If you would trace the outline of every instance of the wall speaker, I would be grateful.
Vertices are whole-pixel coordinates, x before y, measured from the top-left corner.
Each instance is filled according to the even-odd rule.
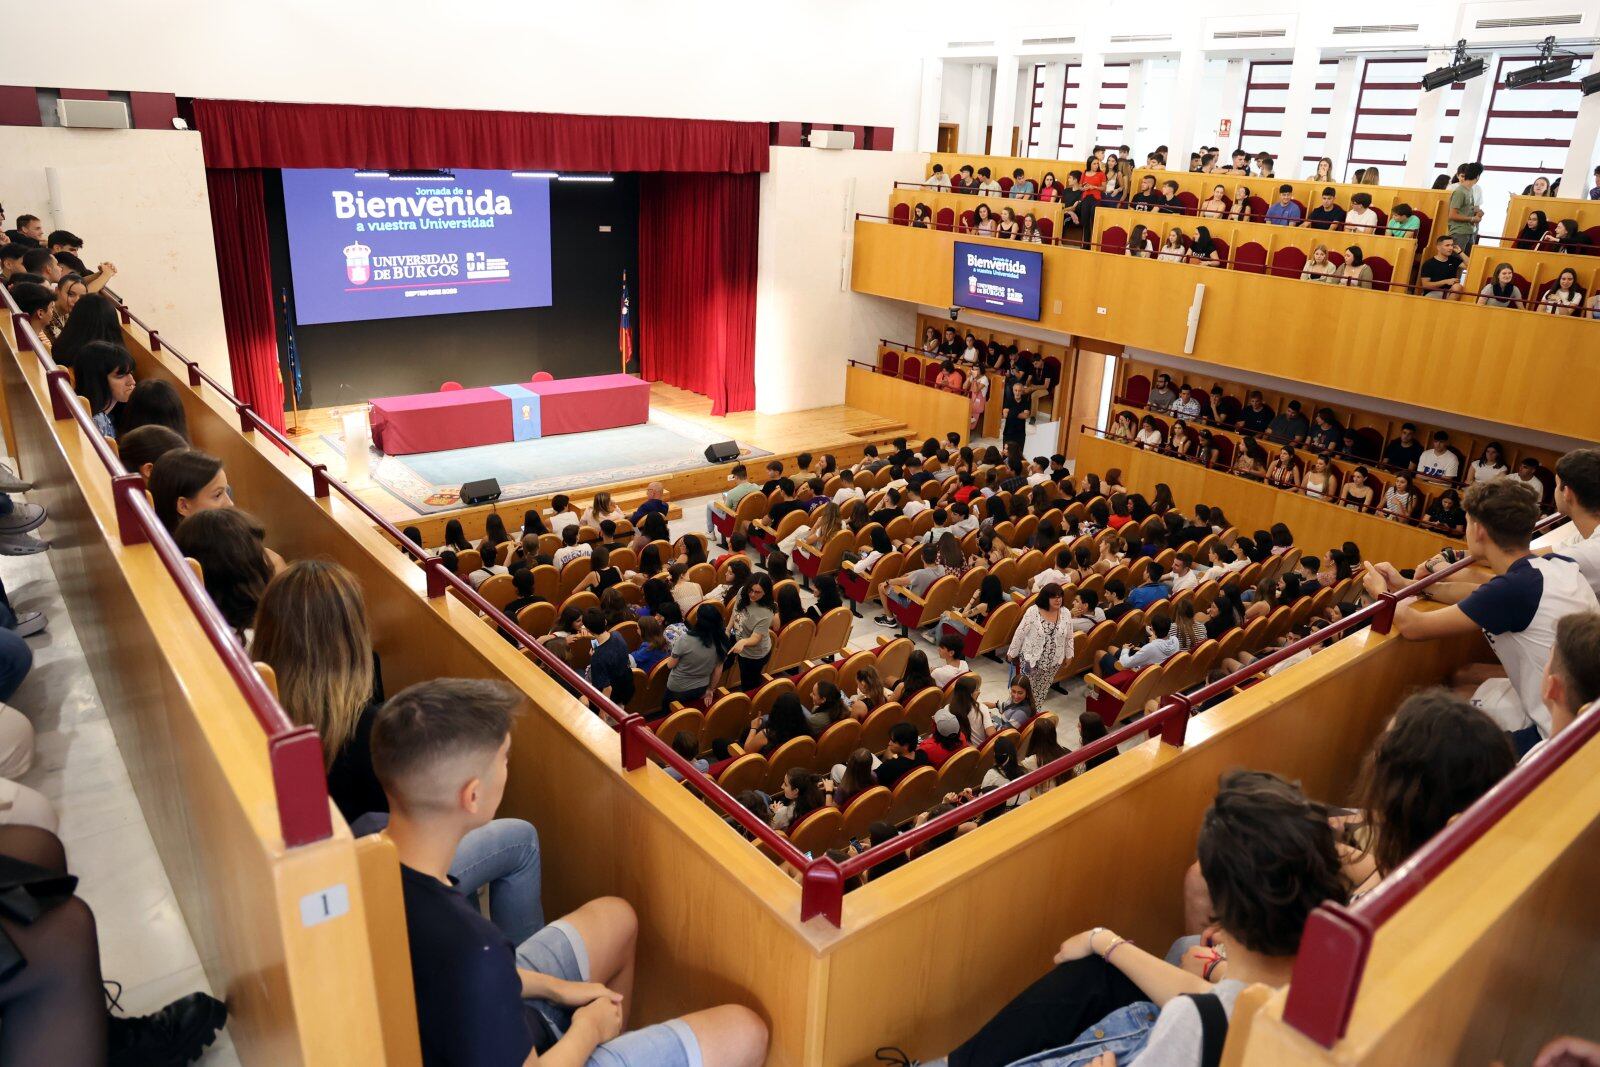
[[[128,105],[120,101],[75,100],[57,99],[56,104],[57,119],[60,127],[75,128],[126,129],[131,128]]]
[[[464,505],[471,506],[497,501],[501,496],[501,487],[494,477],[465,483],[460,487],[460,499]]]
[[[707,447],[704,454],[709,463],[722,463],[734,460],[739,456],[739,448],[736,442],[730,440],[712,444]]]
[[[813,130],[809,136],[808,143],[810,147],[818,149],[837,150],[852,150],[855,146],[855,131],[839,131]]]

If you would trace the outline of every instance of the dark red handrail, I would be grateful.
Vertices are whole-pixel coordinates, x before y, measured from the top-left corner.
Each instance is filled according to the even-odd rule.
[[[332,824],[320,736],[313,727],[294,724],[268,688],[146,498],[144,477],[127,471],[75,395],[66,371],[57,366],[6,290],[0,289],[13,320],[18,349],[31,349],[44,369],[54,419],[74,421],[111,477],[111,492],[122,545],[149,544],[157,554],[267,737],[269,760],[284,845],[294,847],[332,837]]]
[[[1285,1005],[1284,1020],[1320,1045],[1330,1048],[1345,1036],[1376,932],[1529,795],[1551,777],[1571,757],[1600,734],[1600,713],[1583,715],[1515,769],[1354,905],[1321,904],[1308,919]],[[1543,531],[1560,524],[1562,517],[1552,516],[1540,525]],[[1418,583],[1422,585],[1454,570],[1454,566]]]

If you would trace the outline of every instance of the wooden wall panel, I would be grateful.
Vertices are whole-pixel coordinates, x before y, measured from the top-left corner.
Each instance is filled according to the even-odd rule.
[[[871,1063],[874,1045],[895,1044],[917,1059],[944,1054],[1049,967],[1060,940],[1095,925],[1108,925],[1159,955],[1182,931],[1182,876],[1195,857],[1195,834],[1221,773],[1239,767],[1270,770],[1301,782],[1309,794],[1333,802],[1347,802],[1360,759],[1405,691],[1446,678],[1482,641],[1411,645],[1363,632],[1190,721],[1188,746],[1180,751],[1151,741],[845,898],[846,935],[830,957],[823,1063]]]
[[[1368,561],[1388,560],[1400,567],[1411,567],[1448,545],[1461,546],[1461,541],[1278,489],[1238,476],[1085,434],[1080,441],[1077,471],[1103,473],[1112,467],[1122,470],[1124,483],[1148,495],[1158,481],[1169,484],[1180,507],[1191,509],[1196,502],[1222,507],[1230,520],[1243,532],[1269,529],[1274,522],[1286,523],[1305,552],[1320,552],[1348,540],[1355,541]]]
[[[1188,313],[1198,283],[1205,286],[1203,311],[1191,359],[1393,400],[1417,406],[1585,439],[1595,435],[1594,411],[1600,408],[1600,376],[1570,374],[1571,354],[1595,349],[1594,323],[1564,317],[1511,315],[1499,309],[1398,294],[1323,285],[1046,245],[1041,328],[1170,353],[1184,353]],[[852,280],[855,291],[936,306],[947,302],[952,280],[954,234],[860,221],[856,222]],[[1005,328],[1015,321],[968,312],[970,320]]]
[[[9,342],[0,354],[0,380],[18,435],[19,459],[37,486],[30,498],[50,508],[53,567],[99,689],[143,813],[209,980],[230,1007],[229,1031],[243,1063],[257,1065],[342,1065],[382,1063],[371,963],[366,953],[366,922],[352,843],[342,823],[331,840],[287,851],[282,844],[264,734],[164,568],[148,545],[123,547],[117,534],[106,471],[73,422],[54,423],[38,362],[30,353],[19,361]],[[301,897],[342,884],[351,890],[351,909],[346,916],[306,928],[300,920]]]
[[[847,370],[845,403],[849,406],[902,421],[917,438],[935,437],[941,439],[949,432],[956,432],[966,439],[970,407],[966,397],[921,385],[917,385],[851,365]]]

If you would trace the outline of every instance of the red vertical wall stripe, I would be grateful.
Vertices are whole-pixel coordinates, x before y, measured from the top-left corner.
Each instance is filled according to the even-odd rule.
[[[754,350],[759,208],[759,173],[705,174],[655,173],[640,176],[639,264],[640,352],[642,376],[710,396],[713,415],[754,409]]]
[[[207,169],[207,181],[234,393],[276,429],[284,429],[284,390],[280,377],[262,171],[258,169]]]

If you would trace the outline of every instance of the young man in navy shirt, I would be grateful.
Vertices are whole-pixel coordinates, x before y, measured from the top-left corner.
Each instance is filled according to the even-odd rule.
[[[423,1064],[429,1067],[517,1067],[540,1062],[587,1067],[756,1067],[765,1057],[768,1031],[757,1015],[743,1007],[726,1004],[632,1032],[624,1032],[634,976],[637,919],[629,903],[613,896],[593,900],[515,946],[450,881],[448,871],[461,838],[494,817],[506,785],[512,721],[524,699],[507,684],[484,680],[440,679],[413,685],[392,698],[378,713],[371,740],[373,765],[391,806],[390,835],[399,856]]]
[[[1600,610],[1600,602],[1574,560],[1557,553],[1536,557],[1529,547],[1540,512],[1535,492],[1505,477],[1473,484],[1464,494],[1463,505],[1467,515],[1466,541],[1470,555],[1487,569],[1469,568],[1425,588],[1422,598],[1449,606],[1434,610],[1419,607],[1416,599],[1401,600],[1395,615],[1396,630],[1407,640],[1432,640],[1482,631],[1495,653],[1498,664],[1474,664],[1458,672],[1453,684],[1511,734],[1520,754],[1551,734],[1552,720],[1542,696],[1543,673],[1554,645],[1557,624],[1567,615]],[[1363,580],[1373,597],[1409,584],[1391,564],[1379,563]],[[1440,555],[1425,562],[1415,572],[1418,579],[1451,564]]]

